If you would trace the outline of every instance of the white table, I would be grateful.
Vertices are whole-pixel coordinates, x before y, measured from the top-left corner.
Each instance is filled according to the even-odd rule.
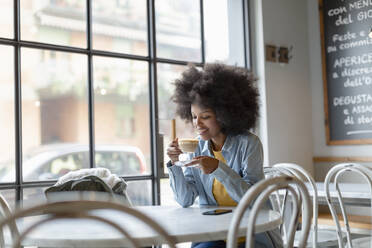
[[[163,226],[168,233],[175,238],[177,242],[195,242],[226,239],[229,226],[233,213],[211,216],[200,214],[211,209],[207,208],[192,207],[186,208],[167,206],[142,206],[136,208],[156,220],[159,224]],[[29,234],[22,244],[24,246],[55,247],[116,247],[128,245],[128,243],[123,236],[107,225],[89,220],[82,220],[72,219],[54,221],[40,227]],[[132,218],[115,211],[110,210],[98,210],[97,214],[107,217],[128,228],[129,233],[133,235],[139,242],[141,246],[159,245],[152,242],[153,238],[158,236],[156,233],[139,223]],[[262,210],[258,216],[256,227],[256,233],[272,230],[281,224],[281,218],[279,213],[271,210]],[[245,235],[247,214],[246,215],[239,230],[239,235]],[[33,222],[39,217],[28,217],[23,220],[23,226]]]
[[[339,183],[340,190],[345,204],[359,206],[371,206],[371,196],[369,190],[368,184],[348,183]],[[324,188],[324,182],[318,182],[316,183],[318,194],[318,203],[322,205],[327,205],[326,198],[326,194]],[[337,200],[337,191],[332,183],[330,186],[330,192],[331,198]],[[309,194],[312,195],[312,190],[309,184],[306,183],[309,190]]]

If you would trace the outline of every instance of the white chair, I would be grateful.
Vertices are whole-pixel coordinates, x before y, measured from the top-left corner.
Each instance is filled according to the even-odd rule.
[[[172,248],[175,248],[175,240],[170,236],[167,233],[161,226],[149,217],[134,209],[116,202],[85,199],[81,199],[79,200],[69,200],[57,202],[50,202],[23,209],[19,209],[15,211],[11,215],[0,221],[0,228],[2,229],[10,223],[27,216],[38,215],[42,213],[45,214],[45,218],[42,218],[21,231],[20,235],[13,241],[13,247],[19,247],[26,236],[29,233],[39,226],[55,220],[76,218],[81,219],[89,219],[105,223],[120,232],[129,242],[131,247],[141,247],[138,243],[122,225],[118,225],[116,222],[100,216],[93,214],[91,210],[110,209],[119,211],[139,220],[154,231],[159,234],[159,239],[154,240],[155,244],[160,241]]]
[[[250,208],[246,236],[246,247],[254,247],[254,225],[258,212],[266,203],[270,195],[277,190],[284,189],[288,190],[293,195],[293,209],[290,221],[288,236],[288,241],[285,247],[293,247],[294,236],[299,215],[302,208],[303,227],[299,243],[299,247],[305,247],[310,227],[310,223],[312,215],[310,205],[310,199],[305,185],[295,177],[283,176],[279,176],[261,180],[255,184],[248,190],[240,201],[234,213],[229,229],[227,243],[227,248],[232,248],[237,247],[237,232],[242,218],[246,211]]]
[[[288,202],[289,197],[288,194],[288,190],[282,189],[283,190],[278,190],[272,193],[269,198],[272,206],[274,210],[280,213],[283,221],[279,228],[279,229],[284,245],[288,244],[288,230],[289,220],[288,216],[292,213],[291,209],[290,202]],[[289,170],[284,168],[264,167],[265,178],[269,178],[281,176],[289,176],[293,177],[293,174]]]
[[[338,246],[351,248],[355,247],[360,248],[366,247],[371,248],[372,244],[371,237],[352,239],[347,215],[344,203],[343,203],[341,191],[339,185],[339,179],[341,175],[349,172],[353,172],[358,174],[362,176],[367,182],[370,190],[371,198],[371,205],[372,203],[372,178],[371,169],[359,164],[353,163],[343,163],[333,166],[328,172],[325,179],[324,188],[325,186],[326,199],[331,212],[332,217],[336,225],[338,238]],[[342,230],[339,218],[335,209],[335,203],[331,201],[330,188],[330,184],[333,182],[336,190],[338,201],[339,206],[341,210],[342,217],[345,224],[346,238],[347,243],[345,247],[344,240],[342,237]]]
[[[6,236],[3,230],[0,231],[0,247],[6,247],[10,245],[8,245],[8,241],[10,242],[15,239],[19,236],[19,232],[16,224],[15,221],[12,221],[7,225],[10,231],[10,237],[6,237]],[[0,194],[0,219],[4,219],[8,217],[12,214],[9,206],[7,202],[4,197]]]
[[[309,173],[299,165],[292,163],[279,163],[272,166],[275,168],[287,170],[290,174],[296,177],[300,180],[306,180],[309,184],[311,188],[313,193],[312,198],[313,202],[313,218],[312,227],[309,233],[308,241],[307,242],[306,247],[323,247],[336,246],[338,243],[338,239],[337,234],[333,231],[335,230],[318,229],[318,196],[317,189],[315,181]],[[298,247],[298,243],[299,239],[300,231],[297,231],[295,236],[294,245],[296,247]]]

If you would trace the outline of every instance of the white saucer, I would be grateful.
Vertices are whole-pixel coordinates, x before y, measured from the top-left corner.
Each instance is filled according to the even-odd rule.
[[[193,161],[191,160],[187,160],[185,161],[176,161],[174,164],[174,165],[182,167],[197,167],[198,165],[199,164],[189,165],[191,166],[187,166],[185,165],[189,163]]]

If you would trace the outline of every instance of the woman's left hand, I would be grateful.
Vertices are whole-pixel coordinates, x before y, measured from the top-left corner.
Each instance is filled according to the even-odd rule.
[[[184,166],[198,165],[196,164],[200,165],[198,167],[202,170],[204,174],[209,174],[216,170],[218,166],[219,160],[216,159],[212,157],[206,156],[197,156],[192,159],[192,162],[191,162]]]

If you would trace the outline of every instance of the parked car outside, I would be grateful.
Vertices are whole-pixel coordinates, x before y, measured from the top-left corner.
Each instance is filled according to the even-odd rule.
[[[84,168],[89,168],[89,146],[81,144],[66,144],[54,144],[41,146],[31,152],[27,153],[23,158],[23,181],[28,182],[33,181],[56,180],[70,171],[76,170]],[[95,145],[95,157],[96,167],[108,168],[112,173],[121,176],[130,176],[146,174],[146,161],[144,156],[140,149],[134,146],[118,145]],[[151,194],[147,193],[150,190],[143,187],[133,187],[137,182],[133,181],[128,189],[128,194],[139,199],[132,199],[136,204],[145,205],[151,203]],[[13,182],[15,177],[14,163],[8,163],[0,164],[0,182]],[[143,185],[139,181],[138,184]]]

